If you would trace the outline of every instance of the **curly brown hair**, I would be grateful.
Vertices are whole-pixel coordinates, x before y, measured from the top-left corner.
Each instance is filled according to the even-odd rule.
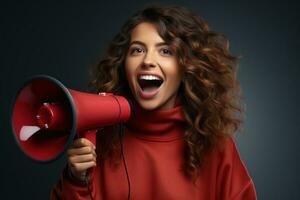
[[[89,84],[98,92],[110,92],[133,99],[124,72],[124,64],[130,41],[132,29],[142,22],[149,22],[156,25],[159,34],[164,41],[175,48],[179,64],[184,70],[183,82],[180,86],[178,94],[181,100],[188,128],[185,140],[186,147],[184,153],[185,163],[183,167],[185,174],[192,178],[196,178],[205,154],[215,146],[219,144],[220,139],[233,134],[238,130],[242,122],[241,117],[240,89],[239,84],[236,78],[237,68],[237,58],[231,55],[229,51],[229,43],[226,37],[222,34],[211,31],[207,23],[200,17],[186,8],[178,6],[164,6],[158,5],[154,6],[149,6],[139,11],[131,17],[123,26],[120,31],[113,39],[109,47],[106,55],[97,65],[92,73],[93,78]],[[98,151],[101,159],[118,150],[119,146],[116,134],[97,134],[102,138],[96,141],[100,143]]]

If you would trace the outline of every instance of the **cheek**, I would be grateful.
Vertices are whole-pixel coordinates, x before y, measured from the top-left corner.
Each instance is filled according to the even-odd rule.
[[[135,69],[130,61],[126,61],[125,64],[125,68],[126,78],[128,82],[131,89],[133,88],[134,79],[135,75]]]
[[[125,71],[127,80],[129,80],[130,74],[132,73],[131,70],[131,66],[130,68],[131,64],[131,63],[129,59],[126,59],[125,62]]]
[[[181,82],[182,76],[181,76],[177,73],[175,73],[172,78],[171,82],[171,86],[173,89],[171,90],[176,90],[174,91],[178,90],[179,86]]]
[[[182,73],[183,75],[182,71],[179,66],[177,62],[173,62],[169,63],[168,71],[165,72],[169,74],[168,75],[171,79],[173,84],[177,86],[181,81],[182,79]],[[178,84],[176,84],[177,82]]]
[[[125,62],[125,69],[127,77],[128,81],[129,80],[135,77],[136,71],[141,62],[139,58],[127,58]]]

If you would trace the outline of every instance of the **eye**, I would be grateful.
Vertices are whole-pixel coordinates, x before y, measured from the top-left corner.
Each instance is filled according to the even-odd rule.
[[[130,55],[138,55],[144,52],[144,49],[139,47],[132,47],[130,50]]]
[[[173,55],[173,52],[168,48],[164,48],[160,49],[161,56],[162,55],[167,56],[169,56]]]

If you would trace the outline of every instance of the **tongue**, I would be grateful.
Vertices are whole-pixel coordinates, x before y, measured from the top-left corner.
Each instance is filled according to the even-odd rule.
[[[154,86],[146,86],[148,87],[144,87],[143,90],[145,92],[152,92],[156,90],[158,88]]]

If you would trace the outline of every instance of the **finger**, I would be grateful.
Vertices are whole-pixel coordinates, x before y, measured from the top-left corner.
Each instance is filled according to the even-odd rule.
[[[69,162],[72,163],[81,163],[85,162],[96,161],[96,157],[92,154],[88,154],[86,155],[82,155],[69,157]]]
[[[92,167],[95,167],[96,166],[96,162],[94,161],[89,161],[91,162],[77,163],[76,163],[70,166],[75,170],[75,171],[80,173],[83,172]]]
[[[67,154],[70,158],[70,156],[79,155],[90,154],[94,154],[96,157],[96,153],[95,151],[92,147],[88,146],[84,147],[78,148],[71,148],[67,150]]]
[[[90,146],[95,149],[95,145],[87,139],[85,138],[81,138],[77,139],[73,142],[72,147],[73,148],[83,147],[86,146]]]

